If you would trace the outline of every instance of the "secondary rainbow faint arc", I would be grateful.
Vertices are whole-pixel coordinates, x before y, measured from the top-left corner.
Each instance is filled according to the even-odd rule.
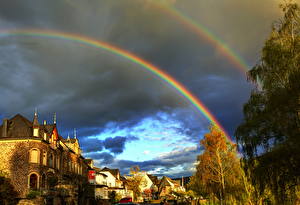
[[[80,43],[86,45],[94,47],[103,49],[117,55],[125,58],[141,66],[157,76],[161,79],[166,82],[174,88],[183,96],[190,102],[211,122],[221,129],[229,140],[232,141],[230,137],[222,126],[205,105],[193,94],[182,84],[174,78],[159,68],[150,63],[134,54],[130,52],[117,47],[106,42],[90,38],[91,37],[83,36],[78,34],[61,32],[57,31],[49,30],[21,29],[15,29],[13,30],[0,30],[0,36],[9,35],[21,36],[44,37],[49,38],[66,40]]]
[[[246,62],[223,41],[204,26],[189,17],[181,12],[173,6],[170,6],[163,3],[156,2],[152,2],[155,7],[156,7],[177,19],[177,20],[197,34],[202,38],[206,40],[211,44],[215,46],[222,54],[224,56],[234,65],[245,75],[249,68]]]

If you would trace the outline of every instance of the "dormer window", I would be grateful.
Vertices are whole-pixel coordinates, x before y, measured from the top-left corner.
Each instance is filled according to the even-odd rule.
[[[39,129],[38,128],[34,128],[33,131],[33,135],[34,137],[38,137],[39,133]]]

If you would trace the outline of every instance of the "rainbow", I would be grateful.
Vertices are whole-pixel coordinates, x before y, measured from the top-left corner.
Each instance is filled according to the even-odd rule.
[[[230,137],[222,126],[217,120],[214,116],[204,104],[181,83],[167,73],[150,63],[137,56],[132,53],[117,47],[106,42],[101,41],[77,34],[61,32],[57,31],[49,30],[25,29],[15,29],[11,30],[0,30],[0,36],[21,36],[40,37],[65,40],[71,41],[101,49],[122,57],[141,66],[143,68],[152,73],[171,86],[176,90],[184,97],[198,110],[212,123],[216,125],[219,129],[223,131],[228,139],[232,141]]]
[[[249,67],[247,64],[244,59],[231,49],[227,44],[208,29],[204,26],[195,21],[181,12],[173,6],[170,6],[165,3],[161,3],[157,1],[151,1],[154,7],[155,7],[161,10],[167,14],[174,17],[178,21],[201,37],[201,39],[204,39],[220,51],[220,53],[230,61],[235,67],[239,69],[239,70],[242,74],[246,75],[247,71],[251,69]]]

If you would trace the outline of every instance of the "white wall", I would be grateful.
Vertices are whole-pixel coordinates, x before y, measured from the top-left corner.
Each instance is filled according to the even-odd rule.
[[[110,187],[116,187],[116,180],[114,176],[108,171],[103,171],[99,172],[104,174],[107,175],[106,182],[107,180],[107,186]]]

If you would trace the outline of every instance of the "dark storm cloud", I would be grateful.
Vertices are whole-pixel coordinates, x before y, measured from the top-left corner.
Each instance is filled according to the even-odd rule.
[[[106,152],[102,152],[100,153],[90,153],[86,156],[89,158],[91,158],[97,161],[97,160],[101,162],[100,163],[106,164],[111,163],[115,160],[114,159],[113,155],[109,154],[111,153]]]
[[[25,22],[31,23],[37,20],[35,15],[36,11],[34,7],[27,1],[28,2],[13,0],[11,1],[0,1],[0,18],[2,18],[5,20],[10,21],[16,23],[20,22],[23,24],[27,23]]]
[[[88,153],[91,152],[95,152],[102,151],[103,149],[103,141],[100,140],[95,138],[81,138],[80,141],[81,148],[82,148],[84,152]]]
[[[161,110],[168,108],[186,107],[187,103],[174,91],[170,89],[163,83],[144,72],[137,66],[98,50],[76,44],[54,40],[20,37],[13,42],[18,48],[15,55],[19,56],[15,67],[10,54],[2,59],[8,68],[13,68],[21,72],[9,72],[0,79],[6,86],[1,92],[6,93],[7,99],[22,100],[20,104],[13,106],[8,106],[12,100],[3,102],[1,108],[8,114],[20,110],[27,115],[31,114],[34,107],[38,107],[42,115],[57,112],[60,121],[64,123],[62,128],[81,127],[86,129],[97,127],[102,127],[109,121],[114,121],[123,124],[134,124],[144,117]],[[24,26],[28,26],[28,22],[35,26],[38,21],[45,27],[72,32],[74,31],[106,40],[137,53],[166,70],[188,87],[210,108],[221,122],[232,131],[241,117],[240,111],[236,111],[235,107],[240,107],[248,96],[250,89],[238,73],[232,69],[230,64],[215,54],[215,49],[191,32],[183,25],[179,25],[173,18],[162,11],[151,5],[151,1],[144,2],[129,0],[115,2],[111,1],[92,1],[85,3],[78,1],[67,1],[55,0],[47,2],[40,2],[31,7],[24,3],[2,3],[2,9],[7,8],[10,12],[4,11],[2,15],[4,20],[21,25],[24,21]],[[11,79],[18,78],[25,68],[24,75],[18,81],[21,85],[17,92],[11,89],[16,81]],[[190,5],[199,6],[195,1],[188,1],[186,13],[193,9]],[[97,128],[92,131],[83,131],[83,136],[97,135]],[[203,11],[203,15],[195,16],[200,22],[210,14]],[[212,21],[217,25],[222,25],[217,15]],[[211,78],[211,76],[218,76],[223,82]],[[243,96],[243,100],[235,98],[237,94]],[[229,12],[231,7],[226,7],[223,12]],[[176,2],[175,6],[181,7],[181,2]],[[240,14],[244,11],[234,11]]]
[[[103,141],[104,147],[110,151],[111,152],[115,154],[119,154],[122,153],[125,147],[126,137],[125,137],[118,136],[113,138],[111,137],[107,138]]]
[[[91,152],[94,157],[107,163],[112,163],[114,154],[122,153],[129,138],[118,137],[96,140],[85,137],[96,136],[112,124],[111,129],[134,126],[146,117],[154,116],[161,111],[167,112],[184,124],[185,129],[178,128],[177,132],[188,136],[186,140],[198,143],[208,125],[207,120],[194,109],[187,100],[163,81],[136,64],[103,50],[64,40],[23,36],[0,36],[0,91],[1,95],[0,108],[0,116],[7,117],[20,113],[32,120],[34,107],[38,108],[40,122],[44,119],[52,123],[52,114],[56,111],[59,131],[65,135],[76,126],[84,152]],[[242,118],[242,105],[248,98],[251,88],[244,77],[228,59],[206,40],[165,12],[152,5],[152,1],[130,0],[115,1],[109,0],[96,0],[84,1],[78,0],[24,1],[8,0],[0,2],[0,29],[13,28],[41,28],[81,34],[103,40],[135,53],[163,69],[191,90],[212,112],[231,135]],[[256,63],[263,43],[270,30],[272,21],[279,17],[278,2],[271,0],[254,0],[250,1],[230,0],[207,1],[191,0],[180,1],[164,0],[214,33],[247,60],[250,66]],[[145,170],[151,170],[159,166],[167,170],[177,165],[176,163],[192,162],[193,151],[185,157],[167,157],[144,162],[135,162],[128,160],[121,160],[115,166],[120,166],[126,171],[131,165],[138,164]],[[112,153],[95,153],[105,148]],[[113,146],[114,140],[118,146]]]
[[[97,138],[93,138],[81,137],[79,141],[84,153],[87,153],[88,155],[92,154],[96,154],[93,152],[99,152],[103,150],[104,148],[115,155],[117,155],[123,152],[125,148],[125,144],[132,141],[139,140],[137,137],[133,136],[124,137],[122,136],[118,136],[114,137],[109,137],[103,140],[101,140]]]

